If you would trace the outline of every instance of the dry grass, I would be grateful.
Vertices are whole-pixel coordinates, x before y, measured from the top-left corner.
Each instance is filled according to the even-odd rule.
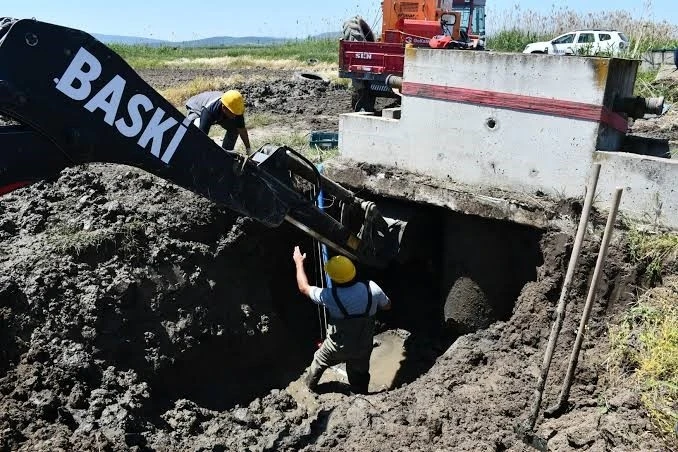
[[[88,254],[95,255],[101,252],[107,253],[116,252],[129,258],[140,250],[140,242],[139,237],[143,235],[146,226],[141,223],[133,222],[124,225],[101,229],[91,230],[84,230],[73,224],[68,224],[57,227],[51,231],[51,242],[57,252],[77,257]]]
[[[637,303],[626,315],[620,324],[612,327],[610,331],[611,352],[610,357],[611,369],[617,381],[629,380],[640,390],[641,400],[655,427],[665,440],[674,447],[678,445],[678,357],[678,276],[674,275],[666,278],[665,285],[648,290],[640,297]]]
[[[247,115],[247,125],[248,129],[255,129],[259,128],[264,127],[278,123],[283,123],[286,119],[285,115],[278,115],[263,111],[261,112],[257,112]]]
[[[645,266],[646,270],[647,284],[653,284],[660,281],[663,275],[675,273],[678,269],[678,235],[674,234],[655,234],[631,229],[629,234],[630,252],[631,258],[635,261]]]
[[[206,91],[213,91],[226,90],[245,82],[245,76],[238,74],[228,77],[217,77],[211,78],[199,77],[184,85],[173,87],[160,91],[160,94],[177,107],[183,107],[186,100],[196,94]],[[256,79],[256,76],[249,79],[249,80]]]
[[[209,68],[232,69],[260,69],[293,71],[298,70],[313,70],[313,72],[329,71],[338,69],[337,64],[319,62],[312,65],[295,59],[270,59],[258,58],[246,55],[240,56],[225,56],[201,58],[182,58],[166,61],[162,65],[166,67],[192,68],[196,69]]]
[[[612,29],[624,32],[631,40],[631,47],[628,56],[636,57],[649,49],[670,47],[678,43],[678,25],[663,20],[659,21],[653,20],[653,2],[646,0],[641,10],[637,11],[612,10],[593,13],[582,13],[567,6],[553,6],[549,13],[541,13],[531,10],[524,10],[517,4],[507,11],[489,11],[488,16],[488,47],[496,50],[509,51],[522,51],[527,43],[551,39],[561,34],[578,29]]]

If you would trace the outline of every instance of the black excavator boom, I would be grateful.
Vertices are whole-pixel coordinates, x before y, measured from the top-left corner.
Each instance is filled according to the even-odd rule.
[[[55,177],[66,167],[92,162],[124,164],[139,168],[194,192],[271,227],[288,221],[342,253],[369,265],[383,266],[394,256],[397,248],[396,234],[372,203],[357,198],[349,191],[319,174],[313,165],[292,149],[269,145],[263,147],[248,159],[237,153],[224,150],[187,120],[185,116],[151,87],[115,52],[85,32],[29,19],[15,20],[0,17],[0,114],[17,120],[20,125],[0,126],[0,195],[45,178]],[[339,221],[316,207],[293,183],[293,174],[304,178],[340,201],[342,214]]]

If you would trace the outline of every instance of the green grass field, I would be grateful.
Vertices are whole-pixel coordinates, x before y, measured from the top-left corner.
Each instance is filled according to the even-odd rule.
[[[202,48],[172,47],[157,47],[142,45],[111,45],[110,47],[136,69],[144,69],[162,67],[173,61],[182,60],[194,60],[226,57],[263,60],[292,60],[305,63],[312,59],[322,63],[336,63],[338,59],[338,40],[318,40],[308,39],[288,42],[284,44],[268,46],[245,46]]]

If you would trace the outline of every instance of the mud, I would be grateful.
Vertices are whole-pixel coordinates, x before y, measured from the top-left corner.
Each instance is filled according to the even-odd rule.
[[[671,151],[675,154],[678,150],[678,111],[675,104],[672,104],[669,111],[664,115],[660,117],[651,117],[637,120],[632,124],[631,131],[634,135],[662,140],[669,140]],[[675,97],[678,92],[678,72],[674,66],[668,66],[666,65],[661,67],[657,77],[652,86],[660,92],[664,92],[671,96]],[[668,103],[672,100],[667,97],[666,102]]]
[[[639,136],[658,139],[668,140],[675,143],[678,142],[678,111],[673,106],[664,116],[656,118],[640,119],[635,121],[631,129],[633,134]]]
[[[487,329],[459,337],[442,325],[436,260],[424,259],[398,264],[375,276],[395,301],[393,311],[380,316],[371,395],[355,397],[341,388],[341,368],[327,375],[320,395],[305,394],[296,381],[309,362],[319,335],[316,309],[296,291],[290,252],[295,243],[310,250],[311,241],[289,226],[269,230],[157,178],[123,166],[91,165],[65,170],[57,180],[35,184],[0,198],[0,450],[191,451],[455,450],[472,451],[529,450],[513,431],[528,411],[570,251],[572,231],[549,230],[524,248],[540,255],[529,282],[523,279],[510,296],[516,298]],[[654,435],[636,394],[625,388],[607,389],[605,363],[607,326],[631,301],[639,270],[628,262],[626,241],[617,233],[608,258],[571,395],[570,411],[557,419],[539,419],[539,434],[549,439],[552,450],[667,450]],[[543,406],[555,402],[586,294],[601,236],[600,229],[585,242]],[[281,100],[288,92],[265,84],[245,88],[254,108],[287,110],[296,102],[302,111],[285,114],[315,117],[318,97],[338,111],[345,107],[347,92],[332,87],[298,88],[292,103]],[[515,278],[494,274],[504,268],[488,264],[487,284],[516,283]],[[475,248],[468,227],[459,248],[467,254]],[[477,247],[492,248],[491,241]]]
[[[170,70],[143,70],[138,73],[157,90],[184,85],[197,78],[228,78],[234,75],[243,76],[234,78],[234,83],[219,88],[222,89],[239,89],[246,99],[247,114],[262,113],[284,116],[286,124],[303,121],[310,130],[338,130],[338,114],[352,111],[350,90],[342,85],[330,83],[329,81],[300,79],[297,72],[291,71],[249,69],[233,71],[216,69],[184,69],[178,68]]]

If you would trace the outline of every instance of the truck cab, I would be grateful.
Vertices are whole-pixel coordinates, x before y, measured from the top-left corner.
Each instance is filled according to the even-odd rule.
[[[461,13],[461,27],[466,30],[469,36],[477,37],[484,45],[486,31],[485,22],[486,13],[485,15],[486,0],[440,0],[441,9],[448,11],[452,11]]]

